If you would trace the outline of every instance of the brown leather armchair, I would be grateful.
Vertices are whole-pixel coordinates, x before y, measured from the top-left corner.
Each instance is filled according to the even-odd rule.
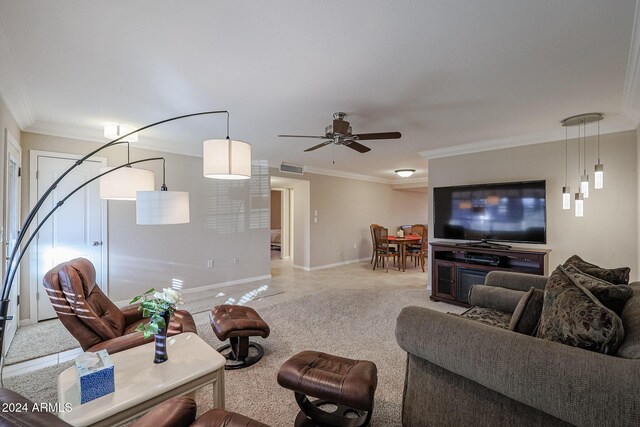
[[[167,400],[156,407],[133,423],[130,427],[264,427],[270,427],[266,425],[239,414],[218,409],[213,409],[206,412],[196,420],[196,403],[191,397],[179,396]],[[70,425],[60,419],[52,413],[35,411],[33,402],[21,395],[8,389],[0,388],[0,404],[13,404],[6,406],[7,410],[0,411],[0,426],[14,427],[70,427]]]
[[[134,332],[139,323],[149,322],[148,318],[143,319],[141,311],[135,306],[130,306],[120,309],[112,303],[96,284],[96,275],[94,265],[86,258],[77,258],[52,268],[43,278],[43,283],[54,308],[62,323],[79,342],[83,350],[93,352],[105,349],[112,354],[152,341],[153,336],[145,340],[141,332]],[[185,332],[197,332],[193,318],[189,312],[177,309],[169,324],[168,331],[169,336]]]

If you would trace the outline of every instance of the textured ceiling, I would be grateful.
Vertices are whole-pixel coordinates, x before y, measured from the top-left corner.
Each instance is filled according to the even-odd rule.
[[[100,136],[102,125],[112,121],[138,127],[170,116],[205,110],[226,109],[231,112],[231,137],[251,142],[255,159],[265,159],[275,166],[285,162],[394,180],[394,169],[409,167],[419,170],[413,177],[426,178],[427,160],[417,153],[465,144],[553,134],[564,136],[558,120],[571,115],[593,111],[606,112],[603,131],[631,128],[638,122],[623,111],[625,87],[636,9],[636,0],[443,1],[189,1],[149,0],[100,2],[81,0],[0,0],[0,15],[13,69],[11,84],[23,87],[22,96],[33,115],[25,129],[55,134]],[[199,156],[202,139],[225,136],[225,116],[210,116],[179,121],[149,130],[140,136],[141,145]],[[321,135],[336,111],[345,111],[355,133],[401,131],[404,137],[394,141],[367,141],[371,151],[363,155],[344,147],[327,147],[307,154],[302,151],[320,141],[276,138],[281,133]],[[19,108],[14,91],[5,82],[1,94],[12,111]]]

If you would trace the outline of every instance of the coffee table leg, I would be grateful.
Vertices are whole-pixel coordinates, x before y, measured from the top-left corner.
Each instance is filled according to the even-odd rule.
[[[217,370],[217,377],[215,382],[213,385],[213,400],[214,408],[225,409],[225,388],[224,384],[225,382],[224,378],[225,372],[224,367]]]

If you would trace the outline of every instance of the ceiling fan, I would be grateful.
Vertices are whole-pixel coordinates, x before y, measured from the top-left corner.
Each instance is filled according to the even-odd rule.
[[[371,150],[357,141],[388,139],[398,139],[402,136],[400,132],[367,133],[353,134],[350,124],[343,118],[347,115],[343,112],[337,112],[333,114],[333,124],[326,127],[324,136],[294,135],[277,135],[281,137],[306,138],[324,139],[328,140],[305,150],[305,152],[312,151],[332,143],[336,145],[344,145],[363,154]]]

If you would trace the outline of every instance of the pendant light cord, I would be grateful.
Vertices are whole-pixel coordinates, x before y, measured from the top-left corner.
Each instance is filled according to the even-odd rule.
[[[568,128],[569,127],[565,126],[565,187],[569,186],[568,185]]]
[[[597,120],[597,150],[598,164],[600,164],[600,124],[599,126],[600,120]]]
[[[168,189],[166,185],[166,160],[163,156],[162,160],[163,164],[162,165],[163,183],[161,187],[161,191],[168,191]]]
[[[583,120],[583,148],[582,152],[583,158],[583,175],[587,175],[586,172],[586,123],[584,119]]]

